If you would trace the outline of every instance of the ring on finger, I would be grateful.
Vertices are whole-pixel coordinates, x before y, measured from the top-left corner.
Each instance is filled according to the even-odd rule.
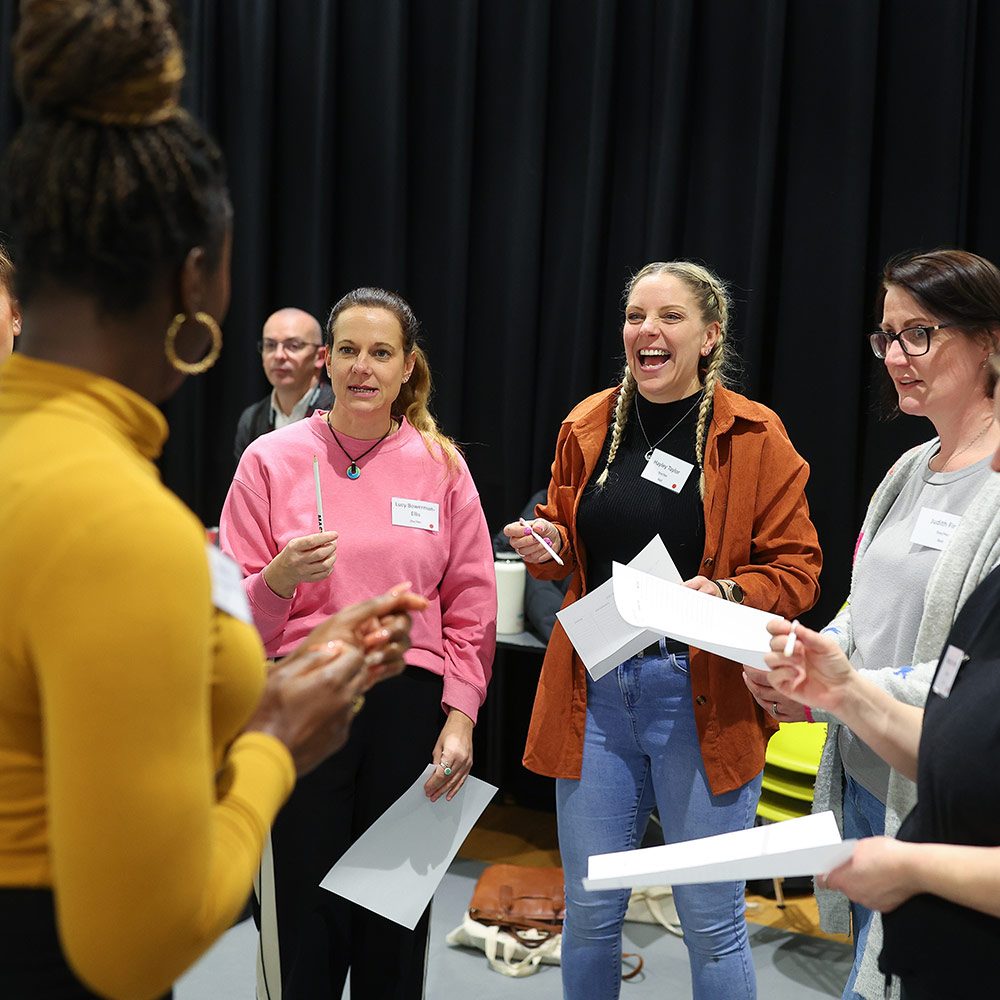
[[[772,702],[772,713],[776,720],[779,716],[778,702]]]
[[[440,762],[440,766],[442,767],[445,776],[450,776],[453,772],[453,770],[449,763],[442,759]]]

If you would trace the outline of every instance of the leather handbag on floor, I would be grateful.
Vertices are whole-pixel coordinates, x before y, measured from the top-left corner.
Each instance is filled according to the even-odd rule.
[[[496,926],[513,935],[528,948],[537,947],[550,937],[561,933],[565,912],[565,904],[562,869],[558,867],[539,868],[500,864],[487,867],[478,880],[469,907],[469,916],[474,920],[488,926]]]
[[[519,978],[537,973],[541,963],[560,965],[561,933],[565,910],[562,868],[537,868],[500,864],[487,867],[479,878],[462,924],[446,937],[448,945],[472,947],[484,951],[491,969],[504,975]]]
[[[511,977],[522,977],[536,973],[541,964],[560,964],[562,929],[565,913],[563,870],[558,867],[538,868],[500,864],[487,867],[480,876],[462,924],[446,936],[449,946],[464,946],[483,950],[492,970]],[[636,978],[642,972],[643,960],[639,955],[623,954],[623,980]]]

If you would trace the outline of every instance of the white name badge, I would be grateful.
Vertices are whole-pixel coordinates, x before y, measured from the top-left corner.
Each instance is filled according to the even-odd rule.
[[[963,517],[925,507],[920,511],[910,539],[912,543],[939,550],[943,549],[962,520]]]
[[[210,542],[207,546],[212,586],[212,598],[214,606],[235,618],[250,624],[254,623],[248,600],[243,583],[243,574],[239,565]]]
[[[438,503],[394,497],[392,497],[392,524],[402,526],[437,532],[440,524],[439,513],[439,507]]]
[[[642,478],[655,483],[676,493],[680,492],[694,467],[692,464],[677,458],[656,448],[642,473]]]
[[[966,661],[967,657],[964,651],[950,644],[945,654],[941,660],[936,673],[932,688],[935,693],[944,698],[948,698],[960,667]]]

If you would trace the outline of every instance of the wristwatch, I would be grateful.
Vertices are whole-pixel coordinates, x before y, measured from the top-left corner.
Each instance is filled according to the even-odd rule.
[[[743,588],[737,582],[727,579],[714,580],[724,599],[731,602],[740,604],[744,603],[745,595]]]

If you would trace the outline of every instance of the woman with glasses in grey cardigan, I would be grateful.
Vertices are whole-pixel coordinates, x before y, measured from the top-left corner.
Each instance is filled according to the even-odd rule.
[[[990,459],[1000,443],[1000,429],[993,418],[992,393],[997,378],[989,361],[1000,341],[1000,271],[988,260],[958,249],[896,256],[884,268],[875,309],[882,321],[871,337],[873,351],[884,363],[898,412],[929,418],[938,436],[901,456],[873,495],[856,547],[849,599],[824,632],[834,638],[857,670],[900,702],[923,706],[943,642],[968,596],[1000,560],[1000,478],[990,472]],[[827,721],[828,732],[816,782],[813,811],[834,810],[845,837],[892,836],[916,801],[916,786],[893,769],[834,716],[802,706],[776,692],[762,672],[746,670],[747,682],[758,703],[781,721]],[[877,967],[883,932],[879,915],[833,891],[817,887],[822,926],[832,933],[854,932],[855,960],[842,997],[883,1000],[886,982]]]

